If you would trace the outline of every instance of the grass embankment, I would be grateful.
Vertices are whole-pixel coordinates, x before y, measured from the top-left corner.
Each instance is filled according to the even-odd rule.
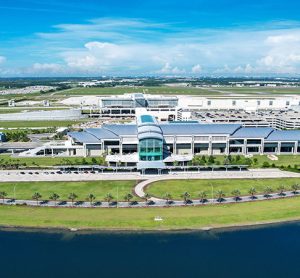
[[[248,165],[249,161],[251,162],[250,168],[260,168],[264,167],[264,163],[268,163],[270,168],[273,163],[275,168],[276,167],[282,167],[280,166],[286,167],[290,165],[292,169],[295,165],[296,165],[300,166],[300,155],[294,155],[290,154],[292,155],[278,155],[278,160],[271,160],[266,156],[268,155],[254,155],[253,157],[249,158],[246,157],[241,155],[231,155],[232,159],[231,165]],[[202,165],[224,165],[225,160],[226,156],[222,155],[214,155],[214,161],[213,163],[209,163],[209,157],[205,155],[205,160],[206,162]],[[199,155],[197,155],[194,159],[198,158],[200,162],[203,156]],[[238,160],[236,159],[239,158]]]
[[[292,185],[297,183],[300,184],[300,178],[279,178],[275,179],[223,179],[207,180],[203,179],[195,180],[164,180],[153,183],[146,189],[146,192],[153,196],[161,198],[167,193],[171,194],[174,199],[182,199],[181,196],[184,192],[190,193],[192,199],[199,199],[199,192],[204,191],[207,193],[207,197],[210,198],[214,190],[214,197],[216,197],[215,195],[218,190],[222,190],[227,196],[232,196],[231,192],[236,189],[240,191],[242,195],[249,195],[248,191],[253,186],[256,190],[257,194],[264,193],[265,186],[271,187],[276,193],[278,186],[285,185],[286,190],[290,190]]]
[[[289,199],[285,199],[250,203],[246,203],[226,205],[217,205],[201,207],[153,208],[142,208],[116,209],[118,208],[104,209],[56,208],[44,208],[0,206],[0,225],[5,226],[40,227],[55,228],[76,228],[99,229],[116,229],[139,230],[185,229],[197,229],[205,227],[220,227],[246,225],[269,222],[296,220],[300,220],[300,206],[299,197]],[[161,216],[163,221],[154,221],[154,216]]]
[[[101,164],[100,165],[104,164],[105,160],[103,157],[88,157],[84,158],[72,157],[45,157],[12,157],[8,155],[0,155],[0,167],[6,165],[15,165],[17,164],[21,166],[32,167],[40,167],[40,168],[49,166],[64,165],[97,165]]]
[[[65,127],[80,123],[84,121],[65,121],[61,120],[63,121],[1,121],[0,126],[0,128],[24,128],[43,127]]]
[[[112,194],[115,200],[123,201],[126,194],[131,193],[136,182],[137,181],[98,181],[76,182],[22,182],[14,183],[10,182],[0,183],[0,191],[4,191],[8,194],[6,198],[12,198],[30,200],[35,192],[39,192],[42,196],[42,200],[49,200],[49,196],[54,193],[58,194],[60,197],[60,201],[68,201],[69,194],[74,192],[78,197],[75,201],[85,201],[88,194],[92,193],[96,197],[96,201],[103,201],[105,197],[108,193]],[[138,200],[138,197],[134,197],[133,201],[134,200]]]
[[[205,95],[220,95],[220,93],[216,91],[204,88],[200,88],[178,87],[159,86],[155,87],[122,87],[100,88],[76,88],[59,92],[55,95],[121,95],[127,93],[137,93],[144,92],[147,94],[153,94],[176,95],[200,95],[198,96]]]
[[[144,92],[150,94],[156,94],[179,95],[220,96],[225,96],[233,93],[235,94],[248,95],[259,95],[262,93],[272,96],[273,95],[296,94],[300,94],[300,88],[275,88],[259,87],[253,88],[247,87],[243,88],[233,87],[234,88],[226,87],[207,88],[179,87],[156,86],[152,87],[122,87],[100,88],[78,88],[70,89],[56,93],[56,95],[120,95],[125,93],[129,93]]]

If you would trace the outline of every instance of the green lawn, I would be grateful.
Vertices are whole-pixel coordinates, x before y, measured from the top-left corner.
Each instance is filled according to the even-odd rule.
[[[296,164],[300,166],[300,155],[277,155],[278,159],[277,161],[273,161],[269,159],[266,155],[255,155],[252,159],[253,161],[253,158],[257,158],[258,160],[258,161],[257,165],[253,165],[253,167],[257,168],[262,166],[264,162],[269,162],[267,163],[272,164],[274,163],[276,167],[277,166],[280,167],[281,165],[286,166],[291,165],[292,168]]]
[[[28,168],[28,166],[41,167],[47,166],[66,165],[71,165],[69,164],[75,165],[90,164],[88,165],[102,164],[104,163],[104,159],[103,157],[99,157],[95,158],[89,157],[84,158],[82,157],[79,158],[75,157],[68,157],[64,158],[60,157],[12,157],[8,155],[0,155],[0,167],[1,165],[10,164],[19,164],[23,165],[25,163]]]
[[[10,182],[0,183],[0,191],[4,191],[8,194],[8,198],[25,199],[30,200],[35,192],[39,192],[42,196],[42,200],[43,199],[47,200],[52,193],[56,193],[60,196],[60,200],[68,201],[68,195],[73,192],[78,196],[78,200],[84,201],[89,193],[93,193],[96,197],[96,201],[104,200],[104,198],[107,193],[111,193],[116,199],[118,195],[119,200],[124,200],[124,196],[128,193],[132,193],[133,188],[136,182],[137,181],[87,181],[85,182],[18,182],[14,183]],[[138,197],[135,197],[135,200],[138,200]],[[15,189],[15,195],[13,194]]]
[[[263,193],[264,188],[268,186],[272,187],[276,191],[279,185],[284,185],[288,190],[292,184],[299,183],[300,185],[300,178],[279,178],[275,179],[231,179],[199,180],[172,180],[158,181],[150,185],[146,190],[150,195],[158,197],[163,197],[167,192],[171,194],[174,199],[181,199],[181,195],[185,192],[189,192],[192,198],[199,198],[198,196],[200,191],[205,191],[210,199],[211,198],[212,192],[212,189],[216,194],[217,190],[222,190],[227,196],[232,196],[231,192],[236,189],[240,191],[242,195],[248,195],[248,192],[251,187],[255,187],[257,193]]]
[[[196,88],[180,87],[176,87],[159,86],[155,87],[122,87],[100,88],[76,88],[59,92],[55,95],[119,95],[127,93],[132,93],[143,92],[150,94],[159,94],[182,95],[220,95],[220,93],[213,90],[208,89],[204,88]]]
[[[291,199],[286,199],[249,203],[218,205],[199,207],[155,208],[130,208],[122,209],[118,208],[102,209],[64,208],[38,208],[28,207],[0,206],[0,226],[7,226],[70,228],[116,229],[145,230],[182,229],[196,229],[206,227],[220,227],[233,226],[262,223],[273,221],[296,220],[300,220],[300,198],[296,197]],[[154,216],[161,216],[164,220],[158,222],[154,221]]]
[[[80,121],[2,121],[0,124],[0,128],[26,128],[37,127],[65,127],[82,122]]]
[[[151,94],[159,94],[182,95],[197,95],[216,96],[220,96],[227,95],[233,93],[244,95],[254,95],[264,93],[267,95],[299,94],[300,94],[300,88],[276,88],[258,87],[252,88],[246,87],[242,88],[234,87],[220,87],[208,88],[204,87],[200,88],[190,87],[179,87],[157,86],[153,87],[118,87],[96,88],[98,87],[90,88],[75,88],[57,92],[56,95],[120,95],[126,93],[144,92]]]

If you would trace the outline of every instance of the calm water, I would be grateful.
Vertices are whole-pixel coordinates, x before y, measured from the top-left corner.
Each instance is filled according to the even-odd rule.
[[[130,234],[110,233],[80,234],[57,232],[50,233],[40,232],[24,232],[4,231],[0,232],[0,277],[111,277],[214,277],[300,277],[298,266],[300,257],[300,223],[268,227],[234,231],[170,233],[144,233]]]

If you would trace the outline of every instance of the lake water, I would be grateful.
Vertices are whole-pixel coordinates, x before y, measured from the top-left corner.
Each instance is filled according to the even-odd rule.
[[[299,269],[300,249],[300,223],[288,224],[231,231],[190,232],[170,233],[105,233],[77,234],[70,232],[10,231],[0,231],[0,277],[111,277],[145,277],[248,277],[300,277]]]

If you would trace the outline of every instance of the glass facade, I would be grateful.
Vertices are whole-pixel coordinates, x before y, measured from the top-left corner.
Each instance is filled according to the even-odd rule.
[[[139,141],[139,159],[142,161],[154,161],[163,160],[163,141],[158,139],[148,138]]]

